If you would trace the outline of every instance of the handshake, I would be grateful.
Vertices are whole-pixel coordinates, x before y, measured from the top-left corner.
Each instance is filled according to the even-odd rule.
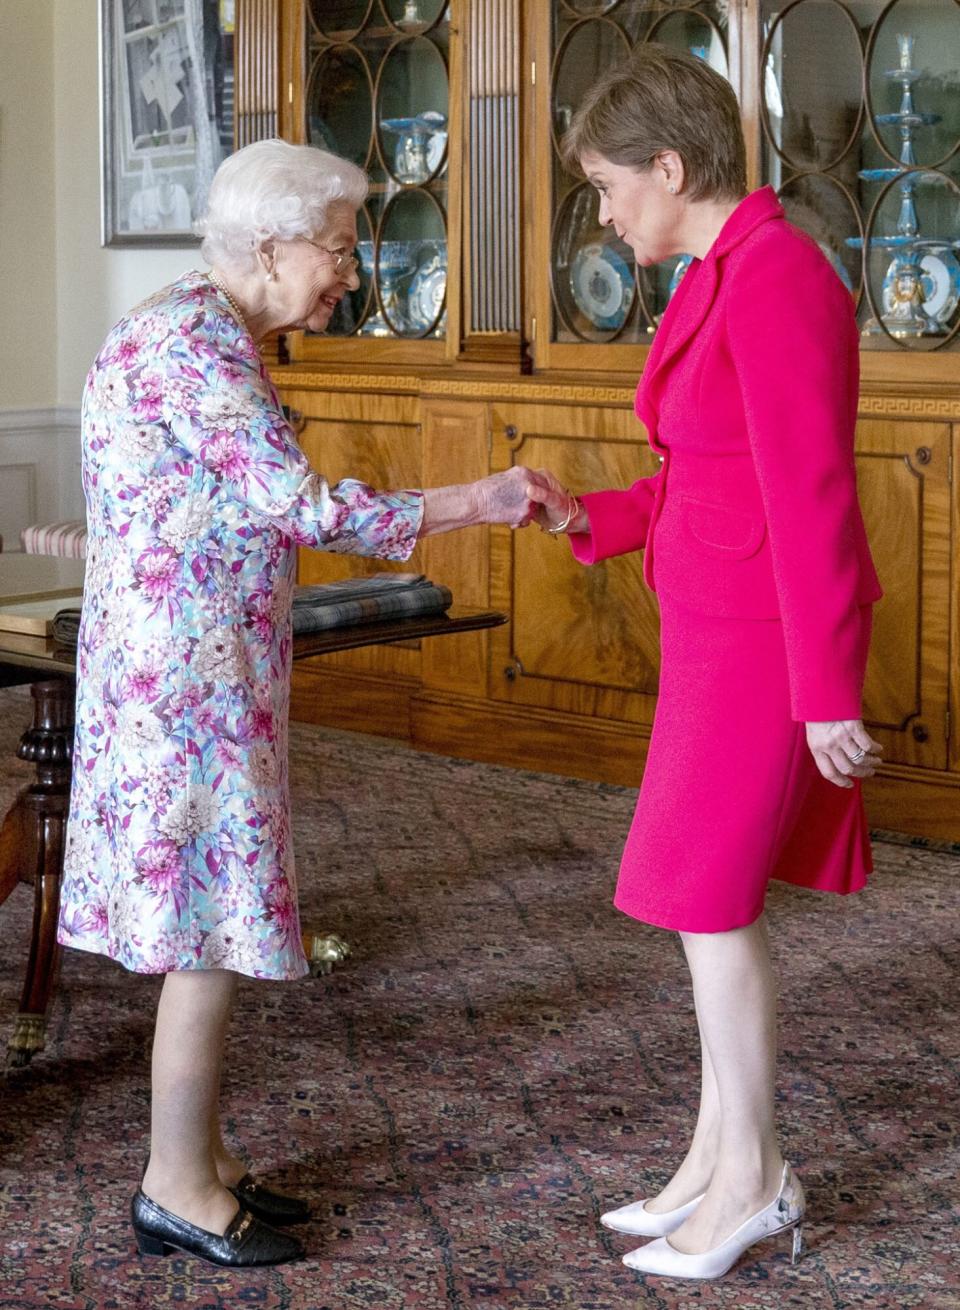
[[[480,522],[502,524],[517,528],[536,523],[542,530],[556,534],[589,530],[589,522],[585,511],[577,499],[553,474],[546,470],[533,470],[523,466],[516,466],[508,470],[489,476],[474,484]]]

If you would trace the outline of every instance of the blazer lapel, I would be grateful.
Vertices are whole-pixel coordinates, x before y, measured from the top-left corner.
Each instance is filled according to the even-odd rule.
[[[659,396],[668,366],[702,324],[715,299],[719,283],[719,261],[758,226],[772,219],[784,218],[784,212],[772,189],[767,186],[747,196],[729,218],[700,266],[691,265],[666,310],[648,355],[636,396],[635,411],[647,428],[652,440],[656,431]]]
[[[650,432],[654,430],[657,407],[658,384],[669,364],[703,322],[715,298],[718,281],[715,253],[711,251],[699,266],[693,265],[688,269],[667,308],[648,355],[638,389],[635,410]]]

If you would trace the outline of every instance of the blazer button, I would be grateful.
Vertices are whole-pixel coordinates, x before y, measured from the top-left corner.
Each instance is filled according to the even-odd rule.
[[[665,458],[663,455],[659,456],[658,457],[659,461],[662,465],[665,461]]]

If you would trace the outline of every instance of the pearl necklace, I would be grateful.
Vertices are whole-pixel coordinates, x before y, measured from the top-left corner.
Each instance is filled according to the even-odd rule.
[[[236,300],[219,276],[211,270],[208,275],[209,280],[221,293],[226,300],[244,329],[248,330],[245,318]]]

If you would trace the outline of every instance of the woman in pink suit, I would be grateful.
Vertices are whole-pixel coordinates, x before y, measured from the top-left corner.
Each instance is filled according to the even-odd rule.
[[[701,1108],[688,1154],[663,1192],[602,1216],[611,1229],[657,1239],[624,1257],[634,1269],[678,1277],[719,1277],[755,1240],[791,1228],[797,1255],[804,1203],[801,1185],[780,1152],[774,1119],[776,997],[762,912],[770,877],[841,894],[862,888],[871,864],[859,779],[873,774],[881,751],[861,722],[861,696],[873,603],[881,595],[858,506],[853,451],[858,392],[858,336],[852,299],[813,240],[789,225],[771,188],[746,195],[745,152],[737,103],[728,83],[697,58],[646,44],[594,86],[575,116],[565,147],[600,193],[600,222],[613,226],[644,267],[684,252],[695,256],[657,331],[637,393],[636,409],[663,467],[631,487],[576,496],[542,473],[540,526],[569,533],[574,555],[585,564],[644,548],[644,576],[660,601],[662,661],[659,701],[637,811],[623,855],[616,906],[637,919],[679,932],[691,972],[702,1050]]]

